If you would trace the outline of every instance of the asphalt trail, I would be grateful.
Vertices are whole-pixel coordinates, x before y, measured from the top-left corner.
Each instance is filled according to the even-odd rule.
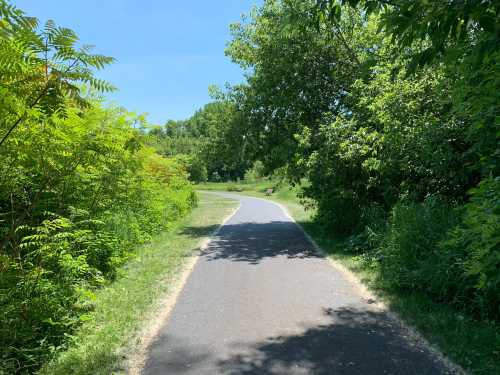
[[[223,227],[202,254],[187,281],[168,320],[149,349],[144,375],[174,374],[290,374],[447,374],[444,365],[424,346],[408,337],[406,330],[362,296],[356,286],[318,254],[299,228],[278,206],[264,200],[228,194],[222,194],[241,201],[241,207]],[[187,232],[196,230],[187,228]]]

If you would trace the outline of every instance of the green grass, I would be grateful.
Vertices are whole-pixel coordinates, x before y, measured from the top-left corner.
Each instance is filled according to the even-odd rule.
[[[381,282],[382,276],[376,264],[361,256],[348,253],[342,241],[335,238],[327,233],[318,225],[314,221],[314,211],[304,209],[296,195],[298,190],[283,185],[271,197],[265,196],[265,182],[251,184],[241,184],[242,188],[240,194],[248,195],[272,200],[282,204],[294,218],[329,256],[354,272],[363,283],[383,300],[392,310],[397,312],[409,325],[413,326],[430,342],[436,346],[454,362],[458,364],[471,373],[479,375],[500,374],[500,326],[498,322],[477,320],[445,304],[437,304],[424,295],[407,293],[403,294],[384,289]],[[229,184],[208,184],[208,189],[205,184],[197,187],[201,189],[226,191]]]
[[[122,364],[128,353],[133,352],[138,341],[137,336],[144,323],[148,318],[160,299],[168,293],[171,286],[180,272],[186,260],[199,245],[237,205],[235,201],[201,193],[198,207],[173,230],[160,236],[150,244],[141,248],[138,252],[138,256],[128,263],[121,272],[118,280],[98,292],[93,303],[95,308],[81,328],[75,335],[69,349],[61,353],[40,372],[43,374],[101,374],[106,375],[123,372]]]
[[[276,186],[278,183],[278,181],[266,179],[252,182],[245,181],[237,182],[231,182],[213,183],[209,182],[200,184],[196,186],[197,189],[204,190],[232,191],[239,192],[265,192],[266,189]]]

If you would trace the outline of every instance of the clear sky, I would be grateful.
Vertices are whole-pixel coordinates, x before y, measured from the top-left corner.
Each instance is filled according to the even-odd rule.
[[[168,119],[184,119],[210,100],[207,89],[210,84],[222,86],[227,82],[236,83],[243,79],[242,71],[224,55],[224,49],[230,38],[229,24],[240,20],[242,14],[249,11],[253,5],[259,4],[261,0],[194,0],[190,1],[154,0],[12,0],[14,4],[29,15],[39,18],[42,23],[51,18],[59,25],[73,29],[84,43],[96,46],[96,52],[115,57],[117,62],[98,75],[110,82],[120,90],[108,97],[132,111],[140,113],[147,112],[152,123],[162,124]]]

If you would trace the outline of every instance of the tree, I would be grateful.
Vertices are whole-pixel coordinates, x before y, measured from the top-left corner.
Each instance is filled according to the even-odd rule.
[[[160,153],[171,156],[181,156],[186,162],[193,181],[201,182],[216,172],[218,176],[224,180],[234,180],[243,177],[246,170],[251,165],[250,156],[246,153],[243,117],[231,100],[220,97],[219,100],[209,103],[195,113],[189,119],[176,121],[170,120],[166,123],[163,129],[153,129],[149,134],[150,139]]]
[[[478,171],[485,176],[491,173],[498,175],[500,171],[500,153],[498,149],[497,134],[500,124],[498,119],[500,112],[498,92],[500,91],[500,30],[500,2],[496,0],[474,1],[378,0],[316,0],[316,14],[318,21],[325,20],[335,26],[346,9],[345,4],[371,14],[376,13],[380,15],[379,27],[397,48],[392,55],[396,58],[403,56],[407,58],[406,66],[410,75],[419,68],[440,64],[445,66],[448,75],[454,82],[450,88],[454,98],[454,110],[459,116],[467,117],[469,139],[473,144],[473,151],[482,162],[476,165]]]
[[[50,19],[40,31],[38,27],[38,20],[25,16],[23,12],[2,0],[0,0],[0,88],[3,98],[15,98],[20,102],[16,105],[9,103],[3,114],[0,128],[3,132],[0,139],[0,148],[17,126],[25,120],[32,108],[39,107],[46,116],[58,111],[64,114],[68,97],[73,103],[81,108],[88,107],[90,102],[81,94],[81,84],[87,84],[90,89],[98,91],[110,91],[114,88],[105,81],[95,78],[93,69],[101,69],[112,62],[114,58],[90,53],[91,47],[85,45],[77,49],[78,37],[73,31],[67,28],[58,27]]]
[[[232,25],[233,38],[226,52],[232,60],[248,70],[248,84],[234,87],[234,94],[240,110],[249,124],[247,128],[249,145],[261,159],[269,170],[285,166],[289,167],[290,176],[298,180],[303,174],[294,162],[299,135],[306,126],[314,134],[318,129],[323,114],[327,112],[337,113],[342,111],[344,98],[347,89],[353,81],[358,64],[357,59],[353,55],[352,48],[347,48],[336,36],[335,32],[329,28],[322,27],[319,33],[313,20],[314,3],[307,1],[267,1],[260,9],[251,14],[251,19]],[[354,16],[344,21],[345,35],[354,33],[356,23],[362,22],[361,18]]]

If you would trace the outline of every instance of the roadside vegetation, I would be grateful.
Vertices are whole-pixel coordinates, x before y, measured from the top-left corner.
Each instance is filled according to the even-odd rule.
[[[212,89],[211,93],[215,101],[206,105],[195,113],[190,119],[177,121],[170,120],[163,126],[153,126],[148,133],[148,142],[159,154],[169,157],[174,157],[184,165],[189,173],[190,180],[196,183],[202,183],[208,180],[218,182],[222,181],[242,179],[246,170],[250,168],[252,164],[246,155],[246,140],[239,131],[243,120],[235,104],[223,98],[221,93],[216,89]]]
[[[99,95],[114,88],[109,84],[94,77],[94,72],[113,62],[112,58],[92,53],[90,47],[81,44],[74,32],[50,21],[43,25],[8,3],[0,1],[0,374],[34,373],[44,364],[70,345],[75,331],[93,316],[100,290],[106,289],[117,280],[124,265],[139,255],[144,248],[138,246],[148,243],[159,234],[174,227],[196,205],[197,199],[184,165],[175,159],[161,156],[145,142],[145,133],[137,129],[144,119],[122,109],[102,105]]]
[[[160,300],[170,293],[186,261],[203,242],[237,206],[237,202],[208,194],[200,194],[199,204],[186,218],[176,223],[171,230],[157,236],[148,244],[139,247],[136,251],[137,255],[120,270],[117,280],[107,287],[97,291],[90,302],[94,308],[84,316],[82,326],[71,336],[67,351],[62,352],[41,370],[41,374],[59,375],[74,374],[85,375],[121,373],[127,373],[127,360],[134,355],[141,343],[140,333],[144,325],[150,324],[155,319],[154,314]]]

